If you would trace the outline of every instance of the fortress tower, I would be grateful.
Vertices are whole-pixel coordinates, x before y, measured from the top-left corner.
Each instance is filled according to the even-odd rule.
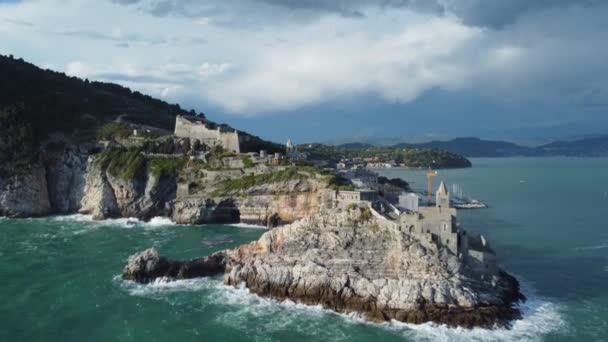
[[[449,193],[443,181],[440,184],[438,189],[436,193],[436,207],[439,208],[449,208],[450,206]]]

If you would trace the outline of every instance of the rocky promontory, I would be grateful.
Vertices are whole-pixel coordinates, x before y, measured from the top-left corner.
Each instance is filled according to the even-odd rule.
[[[369,208],[363,204],[346,208],[329,209],[291,224],[268,231],[257,241],[217,254],[224,256],[225,264],[217,266],[214,270],[224,274],[224,284],[235,286],[244,284],[252,293],[281,300],[287,299],[306,304],[319,305],[338,312],[361,314],[364,318],[375,321],[395,320],[414,323],[433,322],[466,327],[485,327],[504,326],[521,315],[516,303],[524,299],[516,279],[502,270],[495,277],[485,278],[444,247],[424,245],[414,235],[389,228],[369,212]],[[132,263],[131,258],[122,278],[139,280],[129,272]],[[155,271],[142,277],[169,276],[175,273]]]

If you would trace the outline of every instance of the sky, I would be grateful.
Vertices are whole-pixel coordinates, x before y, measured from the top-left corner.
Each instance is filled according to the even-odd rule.
[[[20,57],[35,64],[74,76],[117,83],[206,114],[209,118],[278,142],[292,139],[297,142],[329,141],[334,142],[395,140],[414,141],[466,136],[527,141],[608,133],[608,0],[193,0],[0,0],[0,53]]]

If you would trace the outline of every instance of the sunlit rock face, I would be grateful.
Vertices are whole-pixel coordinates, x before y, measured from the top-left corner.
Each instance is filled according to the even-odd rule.
[[[414,237],[385,226],[374,217],[366,214],[365,206],[347,209],[323,211],[317,215],[265,233],[259,240],[230,251],[225,283],[236,286],[243,283],[254,293],[279,299],[288,299],[309,304],[318,304],[339,312],[358,312],[368,319],[376,321],[396,320],[415,323],[430,321],[467,327],[504,325],[521,315],[515,305],[521,298],[518,282],[502,270],[494,281],[483,281],[456,256],[443,247],[425,247]]]

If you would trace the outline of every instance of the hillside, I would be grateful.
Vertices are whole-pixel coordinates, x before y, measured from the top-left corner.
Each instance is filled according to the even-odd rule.
[[[441,149],[468,157],[501,157],[524,156],[536,156],[540,157],[557,156],[592,157],[604,157],[608,156],[608,135],[586,138],[570,141],[557,141],[536,147],[528,147],[509,142],[501,141],[485,140],[473,137],[457,138],[446,141],[433,141],[418,144],[404,143],[394,145],[395,148],[426,148]]]
[[[603,157],[608,156],[608,135],[591,138],[586,138],[573,141],[558,141],[540,146],[534,150],[540,155],[558,155],[565,156],[588,157]]]
[[[187,111],[176,104],[171,104],[116,84],[85,80],[50,70],[42,69],[21,59],[0,55],[0,148],[0,160],[5,161],[31,155],[34,149],[52,133],[59,132],[77,142],[87,142],[94,138],[98,129],[106,123],[119,117],[128,122],[143,124],[170,132],[174,127],[176,114],[189,114],[204,117],[204,113],[197,113],[193,110]],[[282,147],[246,133],[240,133],[252,136],[250,150],[265,148],[272,151]],[[219,125],[225,129],[233,129],[227,125]]]
[[[394,146],[397,147],[406,147],[429,148],[443,149],[455,153],[461,154],[470,157],[500,157],[515,156],[530,155],[534,152],[530,148],[517,145],[513,143],[501,141],[482,140],[482,139],[471,137],[465,137],[461,138],[457,138],[447,141],[433,141],[425,143],[413,144],[403,143]]]
[[[460,154],[447,151],[448,150],[438,148],[416,147],[378,147],[370,145],[353,143],[339,146],[335,146],[320,144],[305,144],[298,146],[299,150],[307,153],[311,159],[325,159],[337,162],[341,160],[347,160],[355,164],[374,164],[378,163],[385,164],[394,164],[398,166],[416,167],[451,168],[471,167],[471,162]]]

